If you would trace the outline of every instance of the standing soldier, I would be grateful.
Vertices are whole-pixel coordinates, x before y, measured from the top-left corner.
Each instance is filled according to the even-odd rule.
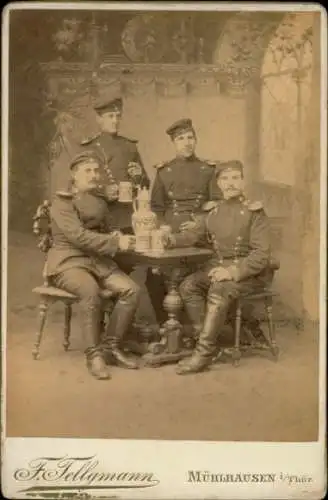
[[[96,195],[100,175],[99,168],[101,161],[94,151],[86,151],[73,158],[70,165],[71,175],[71,189],[67,192],[58,192],[52,204],[51,217],[53,244],[48,254],[46,272],[53,284],[78,296],[80,300],[81,310],[81,330],[85,343],[85,352],[88,368],[91,374],[98,379],[106,379],[110,378],[105,361],[108,353],[120,365],[126,368],[137,368],[137,364],[121,350],[121,343],[130,326],[137,308],[140,293],[139,288],[128,276],[121,271],[113,259],[117,250],[129,249],[133,243],[133,236],[124,235],[111,227],[108,217],[108,206],[104,198]],[[108,324],[105,338],[101,340],[101,332],[100,328],[102,308],[101,290],[109,291],[115,297],[116,303]]]
[[[149,188],[149,179],[142,163],[135,140],[127,138],[119,134],[120,126],[122,118],[123,106],[123,101],[121,96],[117,94],[113,94],[110,96],[101,96],[94,104],[94,109],[96,113],[97,121],[101,131],[93,137],[83,140],[81,144],[82,148],[93,149],[99,151],[105,160],[104,168],[102,169],[100,187],[104,192],[106,199],[109,204],[112,227],[119,229],[123,234],[133,234],[131,218],[133,212],[132,203],[132,195],[129,201],[121,201],[119,197],[119,191],[122,183],[130,182],[132,190],[136,190],[137,186]],[[126,269],[128,273],[132,269]]]
[[[157,170],[151,197],[151,208],[157,215],[160,224],[169,224],[174,232],[190,229],[197,225],[197,220],[203,210],[203,206],[207,201],[219,199],[220,195],[215,178],[215,169],[216,163],[199,159],[195,153],[197,138],[195,130],[191,119],[181,119],[170,126],[166,131],[172,141],[176,151],[176,157],[170,161],[156,165]],[[166,314],[162,307],[166,291],[164,276],[152,269],[148,269],[146,284],[156,316],[157,322],[161,325],[166,319]]]
[[[183,280],[180,287],[180,291],[186,311],[194,326],[198,339],[192,357],[178,364],[177,374],[186,374],[199,372],[209,366],[216,351],[218,338],[225,322],[229,308],[234,301],[241,293],[259,291],[272,282],[274,271],[279,266],[272,264],[271,257],[269,220],[260,202],[248,202],[243,193],[243,167],[240,161],[231,161],[220,164],[217,170],[218,185],[224,196],[210,212],[203,228],[199,226],[184,233],[173,234],[170,238],[170,246],[175,247],[193,245],[205,232],[212,243],[214,255],[203,267]]]

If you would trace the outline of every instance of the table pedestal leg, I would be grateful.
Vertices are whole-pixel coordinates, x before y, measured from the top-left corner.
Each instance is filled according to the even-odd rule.
[[[146,365],[153,366],[159,366],[166,363],[176,362],[190,355],[190,350],[183,348],[183,327],[179,320],[179,313],[182,311],[183,303],[178,291],[178,283],[174,271],[170,278],[169,285],[169,289],[163,303],[163,308],[168,314],[168,319],[160,329],[161,339],[160,343],[150,344],[150,351],[144,357]]]

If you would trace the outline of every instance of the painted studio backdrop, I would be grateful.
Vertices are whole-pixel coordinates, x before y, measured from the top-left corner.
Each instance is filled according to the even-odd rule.
[[[124,121],[122,133],[139,140],[139,149],[150,178],[154,178],[154,164],[171,158],[174,153],[165,132],[166,127],[175,120],[187,116],[193,119],[198,136],[198,156],[211,160],[239,159],[244,162],[249,195],[263,200],[271,218],[274,246],[281,260],[281,269],[276,283],[288,317],[318,319],[317,303],[319,220],[319,105],[320,63],[319,43],[320,33],[319,14],[307,13],[177,13],[62,11],[15,11],[11,13],[10,51],[10,186],[9,226],[11,231],[31,232],[31,219],[38,204],[67,182],[67,159],[74,144],[97,131],[90,100],[100,89],[117,85],[125,97]]]

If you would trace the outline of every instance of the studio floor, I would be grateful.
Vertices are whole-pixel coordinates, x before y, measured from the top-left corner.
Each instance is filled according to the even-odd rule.
[[[229,363],[218,363],[209,371],[201,374],[183,377],[175,375],[174,365],[153,369],[148,367],[134,372],[113,367],[111,381],[97,381],[88,374],[82,352],[77,321],[73,319],[72,349],[65,353],[62,347],[62,308],[57,304],[50,313],[39,361],[34,361],[31,355],[36,327],[37,299],[31,292],[31,288],[40,283],[42,256],[27,236],[17,235],[11,241],[9,256],[8,297],[8,320],[6,370],[6,434],[12,437],[42,437],[160,439],[235,441],[315,441],[318,433],[318,332],[310,330],[299,331],[285,325],[277,328],[277,336],[281,352],[279,362],[273,362],[269,354],[244,357],[237,369]]]

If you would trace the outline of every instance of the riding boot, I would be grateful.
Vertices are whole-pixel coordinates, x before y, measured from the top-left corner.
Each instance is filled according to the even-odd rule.
[[[99,344],[100,334],[100,309],[95,305],[90,305],[82,308],[81,315],[83,336],[88,346],[85,350],[86,361],[88,369],[92,376],[99,380],[107,380],[111,378],[107,367]]]
[[[152,268],[148,268],[147,273],[145,284],[147,289],[151,304],[153,308],[158,326],[161,326],[167,319],[167,313],[163,308],[163,304],[166,293],[165,279],[162,273],[156,273]]]
[[[205,301],[202,297],[198,297],[194,296],[189,301],[184,304],[185,311],[190,322],[192,327],[192,338],[196,340],[198,339],[201,332],[202,331],[206,313],[206,308]]]
[[[204,323],[198,341],[191,357],[184,360],[178,364],[176,371],[177,374],[182,375],[200,372],[209,366],[216,352],[217,346],[217,341],[220,330],[223,326],[225,321],[229,303],[228,300],[211,292],[208,297],[207,308]]]
[[[108,324],[102,346],[102,350],[105,356],[106,360],[113,362],[122,367],[130,369],[137,369],[138,365],[135,360],[131,359],[122,351],[121,346],[123,340],[132,322],[136,309],[135,301],[124,300],[122,299],[117,302]]]

